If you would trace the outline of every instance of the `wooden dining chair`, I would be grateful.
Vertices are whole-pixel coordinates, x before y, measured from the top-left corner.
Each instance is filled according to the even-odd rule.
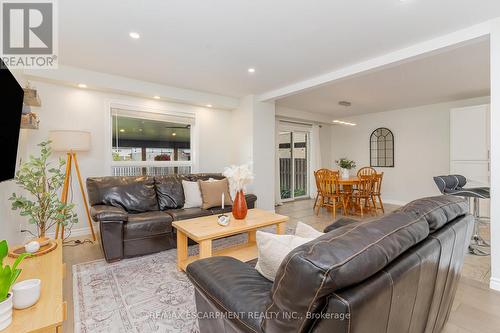
[[[357,173],[357,176],[369,176],[377,174],[377,172],[374,168],[370,167],[364,167],[360,169],[359,169]]]
[[[323,169],[325,168],[314,171],[315,182],[316,184],[317,192],[315,200],[313,207],[313,210],[315,210],[319,200],[321,196],[320,185],[319,186],[320,179],[322,179],[331,171],[328,169]]]
[[[372,201],[375,209],[381,209],[382,213],[386,213],[385,212],[383,204],[381,197],[381,189],[384,172],[375,175],[374,185],[373,186]],[[378,205],[377,207],[377,203],[378,201]]]
[[[336,219],[336,209],[341,205],[344,209],[344,215],[345,213],[345,201],[340,191],[340,186],[338,182],[339,173],[328,170],[328,172],[324,172],[319,174],[318,185],[319,191],[320,191],[317,210],[316,211],[316,215],[319,215],[319,210],[323,207],[332,208],[332,213],[333,219]]]
[[[357,188],[353,190],[352,196],[353,202],[354,200],[355,207],[359,209],[361,217],[365,216],[364,215],[364,211],[375,211],[375,208],[372,207],[372,204],[374,204],[373,194],[375,179],[376,175],[360,175],[359,178],[359,182]]]

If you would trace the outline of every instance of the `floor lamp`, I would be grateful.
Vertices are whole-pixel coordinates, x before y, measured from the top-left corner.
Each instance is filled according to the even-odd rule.
[[[62,203],[67,203],[68,199],[69,189],[73,164],[74,164],[79,184],[80,189],[83,199],[85,210],[92,235],[94,241],[96,241],[96,236],[93,227],[86,196],[78,164],[76,152],[90,151],[90,132],[85,131],[63,130],[55,130],[49,132],[49,139],[51,143],[52,150],[56,152],[65,152],[67,155],[65,179],[62,192],[61,199]],[[64,239],[64,225],[57,224],[55,238],[58,239],[59,235],[59,230],[61,230],[61,239]]]

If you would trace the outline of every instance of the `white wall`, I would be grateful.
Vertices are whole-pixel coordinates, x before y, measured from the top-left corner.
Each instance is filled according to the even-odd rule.
[[[450,164],[450,146],[449,109],[456,107],[489,103],[489,97],[480,98],[444,103],[350,117],[345,119],[358,124],[354,127],[337,125],[332,127],[332,156],[334,160],[343,157],[354,160],[358,167],[369,166],[369,137],[373,130],[380,127],[387,127],[395,134],[395,168],[375,168],[384,173],[383,191],[383,199],[388,203],[404,204],[417,198],[439,194],[432,177],[434,176],[448,173]]]
[[[171,111],[194,112],[196,117],[195,133],[198,157],[197,172],[221,172],[224,167],[232,163],[230,153],[231,147],[228,132],[231,127],[232,116],[231,111],[212,109],[125,96],[40,82],[31,81],[32,85],[37,89],[42,100],[42,107],[36,109],[41,119],[39,130],[22,130],[20,146],[20,156],[36,155],[38,150],[36,145],[40,142],[47,139],[49,131],[55,129],[63,129],[86,130],[91,132],[92,142],[92,151],[77,154],[82,177],[109,175],[111,170],[105,165],[110,153],[106,150],[104,142],[107,138],[106,118],[109,114],[108,106],[112,100],[122,104],[139,105]],[[25,219],[19,218],[16,212],[10,212],[10,204],[5,197],[18,188],[8,183],[0,187],[0,197],[2,201],[0,215],[2,230],[0,238],[6,238],[14,242],[19,242],[19,225],[24,223]],[[86,231],[77,229],[88,227],[77,182],[73,177],[73,198],[79,218],[79,223],[73,227],[73,234],[79,234]],[[7,223],[8,227],[4,228]]]

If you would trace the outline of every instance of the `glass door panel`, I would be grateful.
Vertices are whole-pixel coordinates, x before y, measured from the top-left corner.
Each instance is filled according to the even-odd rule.
[[[280,196],[282,200],[288,200],[293,198],[292,193],[293,185],[292,148],[292,132],[279,132],[279,143],[278,152],[280,176]]]
[[[292,156],[293,160],[294,170],[294,185],[293,198],[303,197],[307,197],[308,193],[308,132],[293,132],[293,147],[294,147]]]

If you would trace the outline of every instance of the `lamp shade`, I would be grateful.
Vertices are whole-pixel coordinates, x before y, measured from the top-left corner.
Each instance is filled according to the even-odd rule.
[[[90,132],[86,131],[66,130],[54,130],[49,132],[49,138],[53,151],[63,152],[76,151],[90,151],[90,141],[91,139]]]

